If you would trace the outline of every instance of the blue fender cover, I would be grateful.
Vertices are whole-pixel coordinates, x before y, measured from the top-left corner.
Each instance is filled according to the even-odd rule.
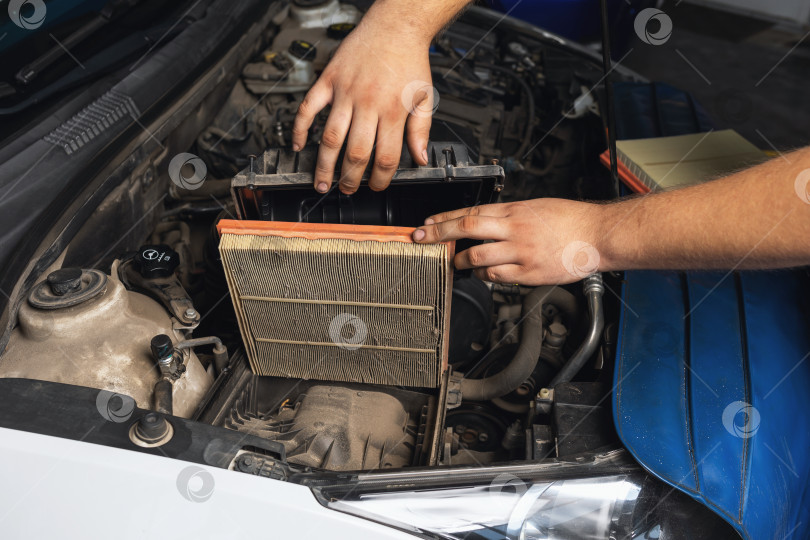
[[[810,280],[805,270],[788,271],[727,273],[626,272],[622,295],[623,305],[617,355],[613,401],[614,422],[622,442],[647,471],[704,504],[731,523],[745,539],[810,539]]]

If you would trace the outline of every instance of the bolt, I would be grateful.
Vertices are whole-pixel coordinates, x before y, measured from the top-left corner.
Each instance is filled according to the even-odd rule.
[[[479,443],[480,442],[484,443],[488,441],[488,434],[484,432],[480,433],[478,436]]]
[[[543,399],[547,399],[549,397],[550,393],[549,389],[545,388],[543,388],[539,391],[538,396]]]
[[[154,412],[149,412],[138,421],[136,425],[135,432],[136,437],[143,442],[152,443],[157,442],[167,434],[169,430],[169,424],[162,415]]]
[[[251,191],[255,190],[255,178],[256,174],[254,170],[254,163],[256,156],[251,154],[249,157],[248,181],[248,187]]]
[[[466,426],[462,424],[459,424],[455,426],[454,431],[459,434],[464,433],[466,430]]]
[[[188,319],[193,319],[197,317],[197,312],[195,309],[191,308],[187,308],[184,313],[184,316]]]

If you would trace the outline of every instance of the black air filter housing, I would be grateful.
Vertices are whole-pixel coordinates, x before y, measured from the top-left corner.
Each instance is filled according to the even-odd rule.
[[[253,160],[252,165],[235,176],[232,182],[232,193],[240,219],[298,222],[401,226],[420,226],[429,215],[460,208],[493,202],[503,188],[504,170],[497,164],[480,165],[472,163],[464,144],[432,142],[428,144],[429,165],[418,166],[404,147],[399,167],[388,189],[379,192],[372,191],[367,185],[370,169],[366,170],[358,192],[348,196],[339,192],[335,183],[328,194],[320,194],[314,190],[313,183],[318,146],[307,147],[297,153],[285,148],[272,148]],[[341,154],[337,163],[343,163]]]

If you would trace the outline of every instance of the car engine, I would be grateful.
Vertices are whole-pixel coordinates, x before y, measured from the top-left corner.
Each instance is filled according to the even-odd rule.
[[[169,191],[139,241],[120,230],[124,242],[90,255],[66,257],[70,266],[53,270],[28,293],[0,363],[0,377],[28,378],[98,388],[120,397],[104,405],[111,416],[136,406],[244,433],[283,445],[288,464],[337,471],[492,463],[519,460],[574,459],[579,454],[618,447],[607,402],[617,332],[619,275],[590,276],[570,286],[532,288],[484,282],[469,272],[453,272],[402,284],[400,311],[382,314],[372,290],[395,256],[378,250],[366,255],[353,275],[368,282],[369,296],[327,275],[317,286],[305,283],[307,258],[295,250],[285,265],[272,266],[273,245],[251,238],[227,252],[222,229],[244,223],[295,223],[305,227],[414,227],[435,213],[468,206],[541,197],[607,199],[618,189],[597,159],[606,146],[601,91],[589,91],[603,80],[599,63],[585,53],[575,53],[546,35],[482,29],[468,17],[457,21],[436,39],[430,54],[435,99],[427,166],[417,166],[405,149],[390,188],[378,193],[364,185],[351,197],[334,189],[322,196],[312,188],[315,156],[329,110],[320,113],[310,133],[310,145],[297,154],[290,150],[292,124],[299,104],[338,46],[360,20],[359,8],[333,0],[315,2],[294,1],[267,29],[214,116],[182,154],[161,156],[163,166],[147,170]],[[316,351],[295,332],[327,312],[325,328],[343,314],[335,347],[328,343]],[[368,366],[351,345],[361,323],[381,367]],[[433,354],[425,365],[415,363],[415,334],[427,324],[435,332],[420,350]],[[412,307],[426,293],[430,321],[423,322]],[[262,357],[262,344],[282,342],[287,348]],[[143,444],[156,444],[161,436],[132,432]],[[99,222],[116,223],[114,214],[99,206]],[[466,240],[453,247],[458,252],[472,245]]]

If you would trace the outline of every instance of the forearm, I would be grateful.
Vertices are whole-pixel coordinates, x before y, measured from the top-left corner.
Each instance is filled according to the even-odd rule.
[[[390,44],[397,47],[405,47],[409,44],[429,44],[433,37],[453,19],[471,0],[427,0],[415,2],[408,0],[376,0],[363,18],[360,25],[361,31],[372,26],[375,31],[384,31]]]
[[[652,269],[771,268],[810,264],[810,207],[796,191],[798,177],[801,195],[805,193],[802,181],[810,178],[810,172],[802,173],[810,168],[810,147],[719,180],[684,189],[641,197],[594,208],[594,219],[599,225],[594,244],[601,257],[600,270]]]

